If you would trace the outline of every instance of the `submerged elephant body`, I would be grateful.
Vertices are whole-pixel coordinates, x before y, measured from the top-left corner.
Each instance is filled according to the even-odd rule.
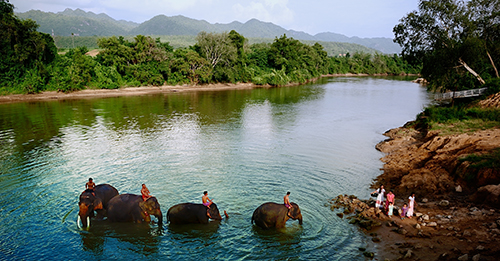
[[[286,222],[290,218],[294,220],[298,219],[301,226],[302,224],[302,217],[300,209],[298,205],[292,202],[292,207],[290,210],[283,204],[269,202],[263,204],[256,209],[253,214],[251,222],[264,229],[273,228],[281,228],[285,226]]]
[[[79,219],[81,219],[82,225],[84,227],[90,226],[89,222],[90,218],[94,216],[94,211],[98,212],[97,213],[97,218],[101,219],[106,216],[106,211],[108,203],[111,199],[119,194],[117,189],[112,186],[108,184],[100,184],[95,187],[94,191],[87,190],[82,193],[79,198]]]
[[[129,194],[122,194],[115,197],[108,202],[108,206],[107,210],[108,214],[108,220],[112,222],[135,222],[139,223],[144,222],[150,222],[150,215],[155,216],[158,220],[158,224],[161,226],[163,219],[161,210],[160,205],[155,197],[148,198],[145,202],[141,195]]]
[[[172,224],[208,224],[209,218],[207,215],[207,209],[212,219],[217,220],[223,220],[219,212],[217,205],[214,203],[211,204],[209,209],[202,204],[188,203],[182,203],[174,206],[169,209],[167,213],[167,222],[170,222]]]

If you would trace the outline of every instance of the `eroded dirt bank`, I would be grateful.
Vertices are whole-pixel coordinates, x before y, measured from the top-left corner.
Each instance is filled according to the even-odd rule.
[[[500,148],[500,126],[494,128],[453,135],[444,135],[438,131],[428,131],[424,128],[418,128],[413,121],[402,127],[389,130],[384,134],[389,138],[375,147],[385,153],[383,172],[373,183],[372,189],[384,184],[386,191],[393,190],[396,196],[395,203],[396,208],[402,207],[412,192],[416,194],[415,217],[402,219],[396,209],[390,218],[384,210],[376,209],[374,199],[360,200],[354,196],[340,195],[330,201],[330,208],[337,214],[338,218],[348,218],[350,224],[356,224],[372,238],[373,245],[367,249],[360,249],[368,259],[385,260],[500,260],[500,171],[498,167],[489,167],[473,168],[469,155],[490,155]],[[478,106],[498,109],[500,105],[500,93],[480,102]]]

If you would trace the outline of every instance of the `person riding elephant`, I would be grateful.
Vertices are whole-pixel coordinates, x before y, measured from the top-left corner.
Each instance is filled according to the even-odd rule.
[[[112,222],[135,222],[139,223],[144,222],[151,222],[150,214],[154,216],[158,219],[158,225],[161,226],[163,222],[163,218],[161,210],[160,205],[155,197],[151,197],[144,201],[141,195],[129,194],[122,194],[115,197],[108,202],[107,215],[108,213],[108,220]]]
[[[112,186],[108,184],[100,184],[95,186],[93,190],[88,189],[81,193],[79,200],[79,208],[78,219],[77,223],[79,227],[80,219],[83,227],[90,227],[90,218],[94,216],[94,211],[98,212],[97,213],[97,218],[100,219],[104,218],[106,215],[106,211],[108,204],[111,199],[119,194],[117,189]]]
[[[299,224],[302,225],[302,215],[299,206],[295,203],[291,202],[291,208],[289,209],[283,204],[269,202],[263,204],[257,208],[254,212],[252,216],[251,222],[253,225],[254,221],[256,225],[264,229],[271,228],[280,228],[284,227],[288,219],[299,220]]]
[[[167,222],[170,222],[172,224],[208,224],[209,220],[209,216],[207,214],[207,210],[211,218],[215,220],[222,220],[219,210],[216,204],[212,202],[210,205],[210,208],[202,204],[190,203],[183,203],[173,206],[168,210],[167,215]],[[225,214],[227,218],[227,214],[225,213]]]

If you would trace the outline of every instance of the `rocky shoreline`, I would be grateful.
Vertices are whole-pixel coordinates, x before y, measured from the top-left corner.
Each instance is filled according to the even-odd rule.
[[[329,207],[339,218],[348,219],[350,224],[356,224],[372,238],[373,249],[360,249],[366,257],[378,260],[500,260],[500,172],[498,168],[483,168],[476,170],[470,169],[471,163],[465,157],[472,154],[479,155],[487,155],[500,148],[500,127],[449,135],[444,135],[438,131],[430,131],[414,122],[409,122],[402,127],[390,130],[383,134],[389,138],[375,147],[386,155],[381,159],[384,163],[383,173],[375,179],[372,188],[377,188],[384,184],[386,191],[392,190],[396,196],[395,206],[400,207],[407,202],[411,192],[416,194],[415,217],[402,219],[395,209],[393,218],[388,217],[382,210],[376,208],[374,199],[362,200],[354,196],[340,195],[329,201]],[[496,94],[488,99],[480,102],[478,106],[500,108],[500,94]]]
[[[500,256],[500,213],[497,209],[479,208],[468,204],[464,201],[458,200],[451,202],[447,200],[429,201],[425,198],[417,204],[415,216],[411,219],[401,219],[396,210],[394,216],[390,219],[382,210],[374,208],[374,200],[361,200],[354,196],[340,195],[329,202],[329,206],[339,218],[349,219],[349,223],[357,225],[370,236],[374,245],[372,249],[360,249],[367,258],[379,260],[498,260]],[[402,205],[403,199],[396,200],[396,205]]]

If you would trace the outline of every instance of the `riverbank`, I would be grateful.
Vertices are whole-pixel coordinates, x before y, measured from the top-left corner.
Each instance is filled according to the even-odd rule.
[[[371,236],[374,243],[372,247],[376,260],[498,260],[500,256],[500,184],[500,170],[496,167],[475,169],[470,167],[473,163],[465,158],[469,155],[490,155],[500,148],[500,126],[487,129],[461,130],[454,134],[448,134],[450,129],[457,130],[454,124],[438,130],[429,130],[425,128],[418,128],[414,122],[409,122],[402,127],[389,130],[384,134],[388,139],[377,144],[376,148],[386,155],[381,159],[384,163],[383,172],[372,184],[373,190],[384,184],[386,191],[393,190],[396,197],[395,206],[399,207],[408,202],[409,195],[415,192],[417,205],[415,209],[416,215],[411,219],[401,219],[397,214],[391,218],[374,207],[374,200],[360,200],[354,197],[339,196],[331,201],[333,211],[346,214],[351,219],[350,223],[357,224]],[[478,107],[500,109],[500,93],[478,103]],[[342,214],[337,216],[345,218]]]
[[[104,98],[126,96],[149,95],[174,93],[179,92],[213,91],[242,89],[265,88],[271,88],[271,85],[259,85],[251,83],[238,83],[234,84],[230,83],[221,83],[217,84],[191,85],[182,85],[170,86],[172,85],[156,86],[128,87],[124,87],[117,89],[88,89],[66,93],[54,91],[48,91],[35,94],[15,94],[0,96],[0,103],[30,102],[35,101],[60,100],[77,99]],[[349,73],[347,74],[332,74],[324,75],[319,78],[312,79],[307,82],[313,82],[321,78],[328,77],[357,77],[380,76],[390,76],[387,74],[379,74],[375,75],[361,74],[355,74]],[[290,86],[299,85],[298,83],[292,83],[285,86]],[[409,76],[418,76],[416,75],[406,75]]]
[[[58,100],[78,99],[99,98],[104,98],[126,96],[151,95],[181,92],[208,91],[239,89],[250,89],[260,87],[270,87],[268,86],[264,86],[247,83],[239,83],[237,84],[218,84],[196,85],[168,86],[161,86],[155,87],[151,86],[141,87],[130,87],[115,89],[88,89],[66,93],[53,91],[43,92],[35,94],[21,94],[0,96],[0,103],[28,102],[35,101]]]

